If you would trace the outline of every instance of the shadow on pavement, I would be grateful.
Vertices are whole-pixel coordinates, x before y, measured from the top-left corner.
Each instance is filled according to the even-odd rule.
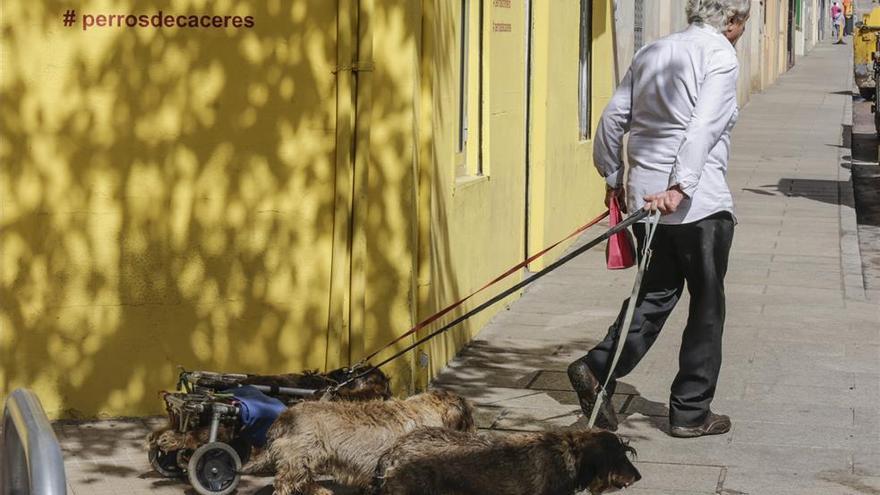
[[[776,184],[763,185],[756,188],[743,188],[742,190],[755,194],[769,196],[775,196],[798,197],[835,205],[841,204],[840,187],[852,187],[848,182],[820,179],[781,178]]]
[[[461,394],[476,404],[478,428],[489,430],[512,431],[531,431],[572,427],[585,428],[587,420],[581,412],[577,396],[569,382],[566,370],[569,364],[593,346],[596,342],[583,340],[549,345],[545,342],[524,345],[523,340],[517,340],[518,348],[514,349],[506,346],[504,341],[491,344],[483,340],[476,340],[461,351],[453,362],[434,380],[434,386]],[[612,402],[621,422],[634,415],[645,416],[632,419],[645,422],[662,431],[666,431],[668,411],[665,404],[642,397],[636,388],[625,382],[619,382]]]

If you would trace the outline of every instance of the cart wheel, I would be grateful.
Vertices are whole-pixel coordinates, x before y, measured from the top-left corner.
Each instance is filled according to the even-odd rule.
[[[179,477],[183,474],[183,470],[179,467],[177,461],[178,451],[164,452],[156,446],[149,448],[148,457],[151,467],[157,472],[163,476],[169,478],[174,478]]]
[[[200,447],[193,453],[188,465],[188,476],[191,486],[201,495],[227,495],[233,492],[239,483],[240,479],[241,459],[233,448],[227,444],[220,442],[213,442]]]
[[[186,473],[188,466],[189,461],[194,451],[191,449],[182,449],[177,451],[176,462],[178,466],[182,473]]]

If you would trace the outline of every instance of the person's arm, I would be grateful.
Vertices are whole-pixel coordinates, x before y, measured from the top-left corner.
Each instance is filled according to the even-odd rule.
[[[593,153],[594,165],[599,173],[605,178],[608,189],[615,190],[621,189],[623,184],[623,137],[630,129],[632,113],[632,73],[629,69],[603,112],[595,135]]]
[[[715,55],[699,93],[695,107],[675,159],[667,190],[644,198],[647,203],[646,208],[667,213],[673,213],[685,197],[692,197],[696,190],[704,167],[708,159],[709,154],[724,134],[737,107],[737,96],[736,87],[738,76],[738,62],[734,52],[725,51]]]

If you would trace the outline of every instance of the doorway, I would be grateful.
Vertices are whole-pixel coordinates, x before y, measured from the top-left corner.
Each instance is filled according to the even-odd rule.
[[[790,69],[795,65],[796,49],[795,51],[796,37],[796,30],[797,4],[804,0],[788,0],[787,33],[787,68]]]

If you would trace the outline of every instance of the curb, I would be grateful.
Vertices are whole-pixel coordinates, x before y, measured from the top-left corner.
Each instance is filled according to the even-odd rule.
[[[850,139],[850,148],[845,148],[845,136],[841,135],[838,157],[838,179],[841,267],[845,300],[867,301],[858,234],[858,225],[855,211],[854,188],[851,169],[853,165],[852,152],[852,139]],[[853,121],[853,102],[851,96],[843,106],[842,124],[852,129]],[[849,152],[849,168],[845,167],[844,152]]]

